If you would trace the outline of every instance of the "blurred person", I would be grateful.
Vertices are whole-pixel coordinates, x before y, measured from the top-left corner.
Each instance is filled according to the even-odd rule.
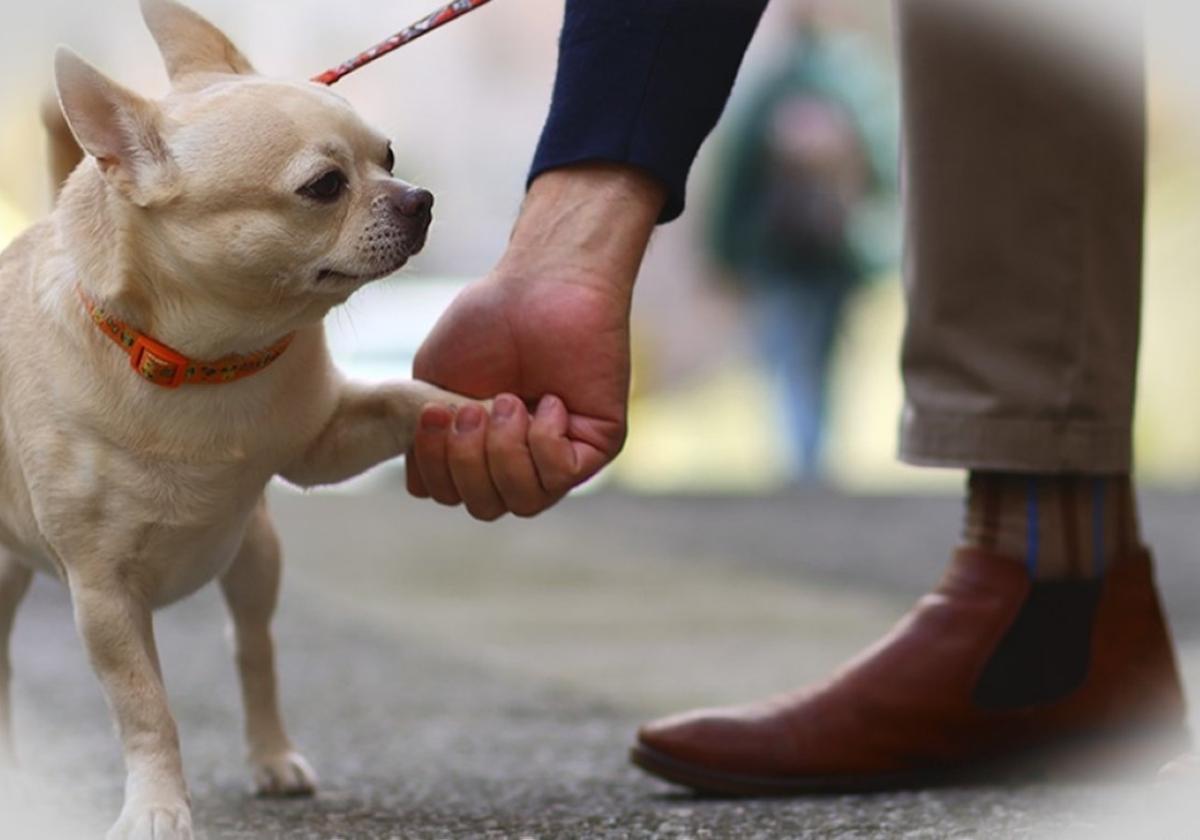
[[[894,256],[894,224],[884,227],[878,217],[894,202],[897,152],[895,111],[885,77],[864,39],[834,25],[824,0],[799,0],[792,11],[792,35],[775,67],[750,93],[739,119],[733,121],[713,204],[711,242],[714,259],[727,281],[746,294],[754,340],[772,377],[792,454],[792,475],[806,482],[820,479],[832,357],[848,299],[866,278],[888,267]]]
[[[1135,503],[1131,435],[1140,300],[1145,148],[1140,33],[1136,24],[1114,29],[1123,49],[1100,74],[1068,60],[1053,36],[1009,23],[1010,3],[898,0],[905,147],[907,329],[901,358],[907,391],[899,455],[912,464],[963,468],[968,474],[962,541],[941,584],[885,637],[821,684],[742,706],[686,713],[642,727],[632,758],[647,771],[698,790],[730,794],[779,794],[906,787],[966,777],[1007,764],[1029,775],[1058,751],[1121,752],[1155,763],[1187,740],[1181,685]],[[509,246],[491,274],[463,292],[437,325],[415,360],[417,377],[478,397],[502,392],[492,412],[426,407],[410,460],[409,489],[485,520],[544,511],[615,457],[624,442],[629,381],[629,309],[635,278],[653,229],[683,212],[687,169],[720,113],[766,0],[568,0],[557,83],[524,203]],[[1091,7],[1081,0],[1053,0],[1052,6],[1083,17]]]

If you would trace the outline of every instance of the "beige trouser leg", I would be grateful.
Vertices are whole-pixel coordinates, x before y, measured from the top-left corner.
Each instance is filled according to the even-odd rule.
[[[1108,47],[1124,40],[1125,53],[1105,60],[1102,73],[1045,29],[1006,25],[978,10],[1014,5],[993,0],[898,0],[905,114],[906,280],[910,316],[902,351],[907,392],[900,447],[902,460],[916,464],[1031,472],[1112,473],[1131,469],[1131,428],[1139,330],[1145,148],[1139,25],[1109,28]]]

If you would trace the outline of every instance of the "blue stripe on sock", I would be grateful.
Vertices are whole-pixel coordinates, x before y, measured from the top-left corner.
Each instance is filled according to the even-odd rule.
[[[1104,515],[1105,493],[1105,478],[1095,478],[1093,484],[1093,546],[1094,552],[1093,573],[1097,578],[1104,575]]]
[[[1028,479],[1027,494],[1027,555],[1026,560],[1028,573],[1031,580],[1036,579],[1039,558],[1040,530],[1038,496],[1038,480],[1035,476]]]

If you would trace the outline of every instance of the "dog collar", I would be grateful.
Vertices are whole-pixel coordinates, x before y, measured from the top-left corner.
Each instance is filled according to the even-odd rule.
[[[129,356],[133,370],[146,381],[163,388],[176,389],[185,384],[223,384],[253,376],[269,366],[284,354],[296,336],[293,332],[267,348],[247,355],[231,355],[212,362],[195,361],[134,329],[116,317],[106,312],[79,288],[79,294],[90,317],[102,333],[116,344]]]

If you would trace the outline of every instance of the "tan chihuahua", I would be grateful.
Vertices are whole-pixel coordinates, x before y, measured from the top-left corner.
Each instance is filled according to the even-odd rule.
[[[461,406],[463,399],[416,382],[372,388],[349,384],[334,367],[327,352],[321,319],[365,283],[395,272],[425,244],[433,197],[394,178],[390,145],[327,87],[263,79],[217,28],[172,0],[142,0],[143,15],[165,59],[173,90],[162,102],[150,102],[115,84],[68,50],[56,55],[56,88],[63,118],[86,156],[66,181],[52,217],[28,230],[0,258],[0,565],[0,762],[12,759],[7,649],[14,613],[36,569],[55,575],[70,588],[76,622],[119,729],[128,773],[125,804],[109,840],[182,840],[193,836],[175,723],[168,707],[153,637],[152,612],[218,578],[232,616],[251,762],[259,792],[283,796],[312,793],[315,775],[287,737],[279,715],[270,628],[280,577],[279,545],[263,498],[274,475],[303,487],[341,482],[407,450],[421,406],[432,401]],[[70,143],[59,138],[56,165],[73,163]]]

